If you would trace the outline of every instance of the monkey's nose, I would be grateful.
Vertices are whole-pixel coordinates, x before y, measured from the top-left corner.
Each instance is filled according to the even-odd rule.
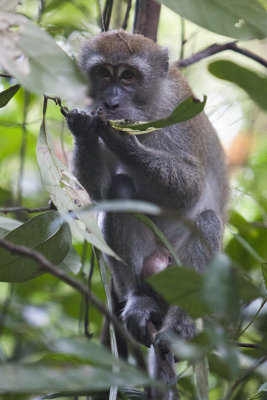
[[[105,108],[109,110],[113,110],[119,107],[119,102],[114,99],[115,100],[105,101],[104,104]]]

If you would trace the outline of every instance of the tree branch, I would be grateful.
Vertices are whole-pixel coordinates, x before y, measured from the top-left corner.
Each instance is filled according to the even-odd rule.
[[[129,17],[132,3],[132,0],[128,0],[127,7],[123,23],[122,24],[122,29],[126,29],[127,27]]]
[[[151,39],[156,42],[157,40],[157,35],[159,19],[160,16],[161,4],[153,0],[136,0],[134,24],[134,29],[133,27],[134,33],[141,34]]]
[[[220,45],[218,44],[213,44],[205,49],[194,54],[190,57],[181,60],[177,62],[177,66],[181,68],[186,67],[195,63],[203,59],[226,50],[231,50],[244,55],[250,58],[264,66],[267,67],[267,60],[255,54],[248,50],[240,48],[237,45],[235,40],[231,42]]]
[[[0,77],[8,78],[12,78],[13,77],[9,74],[4,73],[0,73]]]
[[[142,353],[139,346],[131,336],[124,328],[116,317],[110,313],[103,303],[98,300],[84,284],[68,275],[62,270],[58,268],[39,252],[35,250],[22,245],[16,245],[4,239],[0,239],[0,246],[4,248],[12,253],[19,254],[34,260],[47,272],[63,281],[78,291],[83,295],[88,298],[93,305],[111,322],[118,331],[127,341],[132,348],[138,362],[138,365],[144,370],[146,370],[145,364]]]
[[[103,14],[104,26],[102,29],[105,31],[107,31],[109,28],[111,17],[113,6],[113,0],[106,0],[105,6]]]

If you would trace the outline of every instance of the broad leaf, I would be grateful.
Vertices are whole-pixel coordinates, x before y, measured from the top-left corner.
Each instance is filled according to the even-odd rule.
[[[228,324],[237,320],[239,316],[239,294],[238,281],[235,270],[233,269],[231,261],[224,255],[220,254],[215,257],[210,264],[203,281],[203,297],[211,310],[219,317],[224,319]]]
[[[110,123],[114,128],[119,130],[124,131],[130,134],[143,134],[154,131],[154,130],[167,127],[179,123],[184,122],[194,117],[200,113],[204,109],[206,102],[206,96],[204,96],[204,100],[201,102],[197,100],[192,96],[188,98],[175,108],[175,109],[167,118],[161,119],[151,122],[131,124],[125,124],[125,122],[117,121],[110,121]]]
[[[72,273],[76,274],[80,271],[82,264],[80,258],[80,257],[72,245],[68,253],[61,263],[57,266],[60,268],[67,271],[71,271]]]
[[[1,216],[0,217],[0,238],[4,238],[8,232],[18,227],[18,226],[22,225],[22,222],[15,220],[14,219]]]
[[[267,76],[260,75],[253,71],[226,60],[221,60],[212,62],[208,67],[209,71],[218,78],[229,81],[234,83],[240,87],[247,92],[250,97],[263,109],[267,112],[267,99],[266,95],[267,91]]]
[[[14,11],[19,2],[19,0],[0,0],[0,11]]]
[[[18,245],[22,245],[36,250],[45,256],[50,261],[57,265],[64,259],[70,250],[71,242],[71,233],[69,227],[58,212],[54,211],[50,211],[35,217],[8,233],[5,237],[6,240]],[[46,272],[33,260],[27,257],[12,253],[3,248],[0,248],[0,281],[5,282],[20,282],[27,281]]]
[[[13,76],[28,90],[32,92],[61,97],[64,99],[73,99],[74,93],[77,101],[81,100],[85,97],[86,91],[86,86],[77,66],[68,56],[56,43],[52,37],[28,19],[22,15],[5,12],[0,12],[0,65]]]
[[[201,317],[209,313],[209,309],[202,299],[201,290],[203,283],[203,275],[196,272],[193,269],[184,267],[169,267],[164,271],[149,278],[148,281],[156,291],[163,295],[166,301],[172,304],[178,304],[193,317]]]
[[[79,197],[81,192],[85,192],[82,190],[77,190],[75,177],[69,172],[67,168],[56,156],[48,133],[45,128],[44,123],[42,124],[37,144],[37,158],[41,174],[42,181],[44,186],[50,195],[53,202],[59,211],[67,216],[71,210],[73,213],[72,218],[68,218],[68,221],[72,229],[76,230],[80,234],[87,240],[102,251],[112,256],[117,257],[110,247],[106,243],[98,226],[95,216],[89,212],[84,212],[79,216],[75,212],[80,210],[76,202],[84,201]],[[74,219],[77,215],[81,224],[80,224]]]
[[[253,396],[248,399],[250,400],[267,400],[267,383],[264,383],[259,389],[258,393]]]
[[[53,368],[49,366],[16,364],[9,363],[0,366],[0,393],[25,393],[29,394],[58,392],[63,391],[75,394],[84,391],[88,392],[108,390],[111,386],[140,385],[151,383],[151,379],[147,376],[136,369],[135,371],[122,369],[116,373],[110,369],[102,368],[96,368],[89,366],[68,367],[67,362],[64,368]]]
[[[60,354],[66,357],[73,356],[77,359],[88,362],[93,365],[98,367],[102,367],[111,368],[116,367],[117,371],[119,369],[126,371],[131,372],[142,378],[144,377],[143,372],[139,369],[124,360],[116,358],[106,347],[92,340],[88,342],[88,339],[84,337],[78,338],[72,338],[68,339],[64,338],[53,341],[49,346],[50,350],[55,353]]]
[[[12,86],[0,93],[0,108],[4,107],[12,98],[17,92],[19,90],[20,86],[21,85],[15,84],[17,85]]]
[[[239,366],[237,353],[236,348],[232,345],[228,344],[228,346],[222,349],[220,355],[210,353],[208,356],[209,367],[211,372],[215,374],[221,378],[225,378],[227,381],[231,380],[237,376],[239,372]]]
[[[184,17],[208,30],[209,30],[222,35],[231,37],[242,40],[257,39],[264,39],[267,35],[267,11],[255,0],[178,0],[156,0]]]
[[[14,219],[5,217],[0,215],[0,238],[2,238],[10,231],[15,229],[21,225],[22,225],[22,222]]]

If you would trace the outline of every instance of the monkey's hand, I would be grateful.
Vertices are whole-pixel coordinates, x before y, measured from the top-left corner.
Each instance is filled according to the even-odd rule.
[[[66,117],[67,124],[70,130],[75,137],[79,137],[90,136],[94,133],[96,134],[99,122],[100,116],[102,116],[102,111],[100,108],[90,113],[86,113],[88,112],[82,110],[74,109],[69,112]]]
[[[105,143],[110,149],[116,153],[124,153],[128,151],[131,152],[131,149],[135,149],[139,143],[135,135],[131,135],[125,132],[117,130],[118,129],[113,128],[102,114],[99,119],[99,134]]]
[[[149,331],[149,322],[153,323],[157,330],[161,327],[162,322],[164,313],[162,309],[156,301],[156,300],[151,297],[147,295],[141,294],[132,294],[130,298],[127,300],[126,305],[122,314],[123,320],[127,328],[135,338],[138,341],[142,343],[148,347],[150,347],[151,343],[151,335]]]

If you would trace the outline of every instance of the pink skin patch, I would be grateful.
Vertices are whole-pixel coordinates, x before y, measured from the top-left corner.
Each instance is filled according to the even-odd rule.
[[[159,248],[145,258],[144,261],[142,273],[144,277],[147,277],[153,275],[162,271],[166,269],[173,261],[172,257],[167,250],[167,249],[163,248]]]

